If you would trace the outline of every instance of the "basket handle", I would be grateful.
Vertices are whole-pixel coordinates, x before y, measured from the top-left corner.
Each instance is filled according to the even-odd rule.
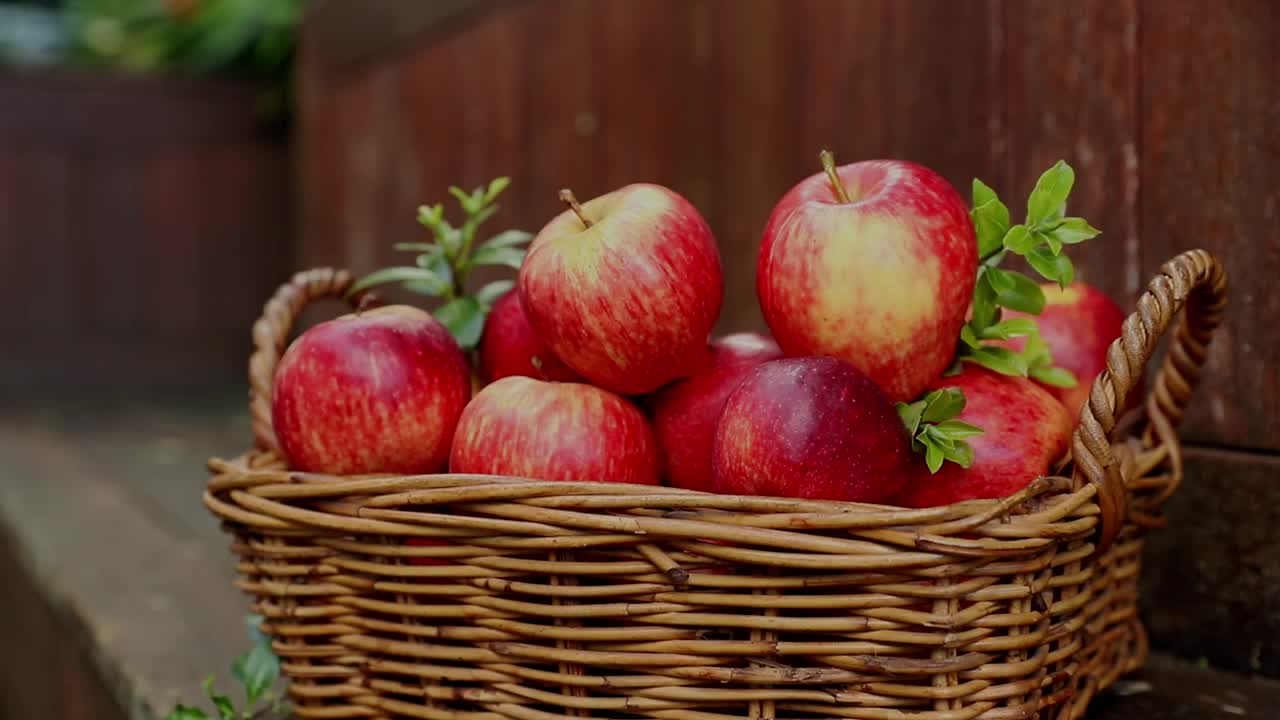
[[[277,366],[286,346],[295,321],[304,308],[313,301],[331,298],[343,298],[354,282],[352,274],[348,271],[329,268],[317,268],[296,273],[290,280],[281,286],[264,306],[263,313],[253,326],[252,335],[255,348],[249,363],[250,397],[250,411],[256,446],[263,450],[279,450],[271,419],[271,402],[273,382]],[[354,308],[360,297],[351,298]]]
[[[1139,379],[1160,338],[1179,311],[1186,308],[1147,401],[1148,416],[1157,424],[1172,429],[1180,423],[1207,354],[1207,345],[1222,319],[1228,293],[1225,269],[1215,257],[1203,249],[1184,252],[1165,263],[1137,302],[1137,310],[1124,321],[1121,336],[1108,348],[1106,369],[1095,379],[1071,441],[1076,474],[1095,486],[1101,517],[1098,551],[1104,550],[1116,539],[1128,516],[1128,494],[1110,443],[1110,435],[1116,424],[1117,411]]]

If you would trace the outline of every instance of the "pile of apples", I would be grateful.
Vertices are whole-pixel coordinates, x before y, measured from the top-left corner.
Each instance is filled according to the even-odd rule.
[[[546,224],[527,247],[513,288],[491,301],[473,354],[432,314],[406,304],[363,310],[311,327],[287,348],[277,371],[271,408],[280,448],[292,469],[337,474],[477,473],[547,480],[607,481],[670,486],[717,493],[837,500],[920,507],[1009,495],[1050,470],[1063,454],[1092,379],[1104,368],[1106,347],[1119,335],[1123,314],[1100,290],[1074,281],[1061,247],[1098,234],[1080,219],[1061,217],[1073,175],[1046,173],[1029,202],[1027,223],[1010,226],[1007,208],[976,180],[973,211],[939,174],[918,164],[888,159],[837,166],[824,152],[824,170],[799,182],[777,202],[764,228],[757,264],[757,295],[772,336],[746,332],[711,338],[723,297],[722,265],[713,233],[693,205],[674,191],[652,184],[632,184],[579,205],[568,190],[560,194],[568,208]],[[1006,253],[1018,254],[1056,283],[1042,285],[996,266]]]

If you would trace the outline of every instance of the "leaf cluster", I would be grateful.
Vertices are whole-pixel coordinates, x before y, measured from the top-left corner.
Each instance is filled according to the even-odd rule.
[[[456,186],[448,188],[465,214],[463,222],[456,226],[446,220],[443,205],[419,206],[417,221],[431,232],[431,242],[396,244],[394,249],[417,253],[414,265],[386,267],[364,276],[352,286],[351,295],[379,285],[397,284],[410,291],[443,300],[433,313],[447,328],[464,349],[474,348],[478,342],[487,316],[494,302],[514,286],[512,280],[499,280],[487,284],[472,295],[466,294],[466,280],[472,269],[481,266],[503,266],[518,270],[526,253],[525,245],[533,238],[529,232],[512,229],[502,232],[476,245],[479,230],[498,210],[497,198],[509,185],[509,178],[501,177],[469,193]]]

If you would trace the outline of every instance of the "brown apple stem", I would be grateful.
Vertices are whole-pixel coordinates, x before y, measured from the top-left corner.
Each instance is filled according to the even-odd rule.
[[[533,355],[530,359],[531,364],[539,374],[540,378],[545,381],[550,381],[550,379],[545,372],[542,361],[537,355]]]
[[[844,203],[848,203],[853,202],[836,170],[834,156],[830,151],[825,149],[820,152],[820,162],[832,185],[834,191],[838,200]]]
[[[360,295],[354,313],[359,314],[374,309],[381,304],[379,300],[375,294],[370,292],[365,292]]]
[[[559,199],[563,202],[571,209],[587,229],[593,225],[592,221],[588,219],[583,208],[576,199],[572,191],[566,188],[559,191]]]

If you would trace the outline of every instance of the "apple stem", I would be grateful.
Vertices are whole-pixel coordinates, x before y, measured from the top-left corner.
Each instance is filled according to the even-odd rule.
[[[563,202],[573,211],[586,228],[590,228],[593,224],[587,217],[583,208],[576,199],[572,191],[566,188],[559,191],[559,199]]]
[[[370,292],[366,292],[360,295],[354,313],[359,314],[375,308],[380,304],[376,295]]]
[[[820,152],[820,162],[831,183],[836,196],[839,201],[845,203],[850,203],[852,200],[836,170],[834,156],[829,150],[825,149]]]
[[[540,378],[545,381],[550,381],[550,379],[545,372],[542,361],[537,355],[533,355],[530,359],[531,364],[539,374]]]

